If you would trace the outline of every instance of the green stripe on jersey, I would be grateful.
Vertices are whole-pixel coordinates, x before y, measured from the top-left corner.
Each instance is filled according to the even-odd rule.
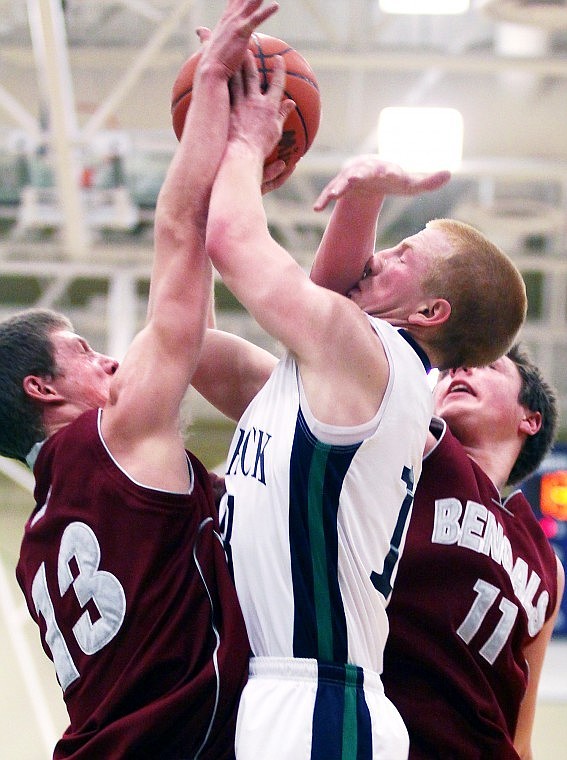
[[[308,514],[309,538],[313,575],[315,612],[317,624],[318,650],[319,659],[331,661],[333,657],[333,641],[331,603],[328,580],[328,572],[326,546],[324,531],[323,494],[327,461],[331,446],[318,442],[314,449],[309,473],[308,496]]]

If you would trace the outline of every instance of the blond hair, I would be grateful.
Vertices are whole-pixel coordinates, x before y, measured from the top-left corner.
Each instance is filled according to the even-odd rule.
[[[440,368],[463,366],[483,366],[499,358],[509,349],[525,319],[527,308],[525,284],[520,273],[508,256],[476,229],[465,223],[450,219],[434,219],[425,226],[442,231],[451,243],[453,251],[447,258],[438,259],[422,284],[427,295],[445,299],[451,304],[451,314],[449,319],[439,330],[431,342],[442,357]]]

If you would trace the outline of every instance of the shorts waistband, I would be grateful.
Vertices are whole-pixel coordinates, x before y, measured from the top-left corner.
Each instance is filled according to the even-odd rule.
[[[321,680],[338,682],[343,685],[348,682],[354,685],[364,685],[364,689],[371,689],[383,693],[383,685],[379,674],[374,671],[350,664],[346,665],[336,663],[324,662],[309,658],[261,657],[251,657],[249,664],[249,677],[274,677],[280,679],[315,681]]]

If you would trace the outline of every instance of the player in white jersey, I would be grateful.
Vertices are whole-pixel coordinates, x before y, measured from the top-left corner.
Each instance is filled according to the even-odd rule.
[[[388,323],[370,318],[386,349],[393,370],[378,413],[366,423],[354,427],[323,424],[314,417],[304,393],[296,362],[288,353],[241,417],[228,455],[225,478],[230,515],[225,523],[232,526],[230,541],[237,591],[247,619],[252,650],[256,656],[307,657],[333,662],[353,662],[380,673],[382,666],[382,653],[388,630],[385,610],[409,518],[415,482],[420,474],[424,440],[423,432],[433,409],[424,366],[414,349]]]
[[[210,200],[206,249],[224,281],[265,329],[284,344],[289,352],[238,428],[229,458],[227,535],[244,614],[255,655],[239,712],[236,746],[238,760],[323,758],[394,759],[407,756],[407,735],[398,715],[383,695],[378,673],[387,625],[384,611],[401,546],[428,425],[430,392],[417,352],[423,352],[439,366],[450,366],[459,356],[487,360],[512,339],[525,313],[525,291],[519,274],[504,255],[467,227],[464,245],[458,223],[436,223],[391,250],[356,264],[356,277],[346,267],[350,299],[317,285],[269,235],[261,201],[262,163],[279,137],[288,106],[277,87],[261,95],[255,63],[249,57],[242,76],[232,83],[231,131]],[[492,276],[485,301],[495,326],[488,341],[484,325],[467,351],[466,341],[444,340],[447,327],[459,326],[451,313],[454,307],[469,328],[474,328],[479,305],[459,295],[472,287],[452,284],[444,276],[472,260],[484,273],[490,265]],[[406,329],[413,348],[396,330],[378,321],[375,328],[364,310]],[[427,190],[446,181],[448,175],[437,175],[413,186]],[[513,305],[503,318],[496,292],[503,290]]]
[[[369,317],[387,352],[389,364],[393,367],[379,412],[367,423],[353,427],[324,424],[314,418],[304,394],[296,363],[290,354],[281,361],[240,420],[229,454],[225,476],[227,489],[225,520],[238,595],[245,617],[253,654],[250,679],[240,706],[237,739],[238,757],[252,757],[261,741],[252,729],[270,683],[277,679],[277,705],[270,696],[270,739],[261,731],[265,757],[297,758],[310,747],[309,757],[328,758],[331,747],[338,748],[348,738],[349,753],[356,747],[382,746],[388,758],[405,757],[408,745],[402,720],[384,696],[379,677],[388,627],[385,609],[405,537],[416,482],[420,472],[425,429],[432,410],[425,369],[416,352],[389,324]],[[291,708],[310,729],[309,741],[287,724]],[[280,715],[282,731],[273,731],[273,717]],[[336,717],[336,699],[344,703],[340,722]],[[377,706],[368,712],[365,700]],[[282,733],[287,734],[285,751],[282,746]],[[311,686],[297,689],[298,681]]]

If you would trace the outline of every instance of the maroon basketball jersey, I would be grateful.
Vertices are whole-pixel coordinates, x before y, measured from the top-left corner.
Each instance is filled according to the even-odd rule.
[[[39,625],[43,647],[53,661],[71,722],[56,748],[54,757],[96,760],[125,758],[220,760],[234,757],[233,741],[238,700],[248,672],[248,641],[220,538],[209,475],[196,458],[189,454],[192,485],[190,496],[144,488],[127,477],[109,455],[99,434],[96,410],[92,410],[49,438],[41,449],[34,468],[36,508],[26,526],[16,573],[33,618]]]
[[[523,650],[553,612],[556,602],[556,559],[525,497],[518,490],[502,503],[497,488],[447,429],[437,447],[425,458],[421,477],[416,491],[412,517],[389,608],[390,632],[385,653],[383,679],[386,693],[399,710],[409,731],[411,759],[518,760],[513,741],[519,708],[526,688],[528,673]]]

